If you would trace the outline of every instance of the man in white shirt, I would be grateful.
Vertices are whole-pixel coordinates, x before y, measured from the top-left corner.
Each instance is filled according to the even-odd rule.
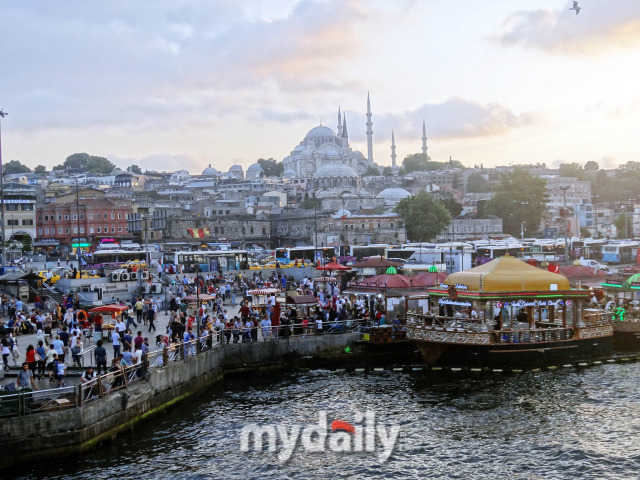
[[[122,321],[122,317],[121,316],[115,326],[115,332],[117,332],[121,339],[123,338],[126,327],[125,323]]]
[[[120,353],[120,337],[119,333],[115,330],[114,330],[111,336],[112,343],[114,352],[114,358],[117,358]]]

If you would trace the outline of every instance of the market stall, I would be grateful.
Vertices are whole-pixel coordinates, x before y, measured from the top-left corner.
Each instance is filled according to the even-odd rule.
[[[115,325],[118,321],[129,308],[128,306],[116,304],[108,304],[90,309],[89,311],[90,317],[95,326],[94,338],[96,342],[102,339],[103,336],[109,337],[111,331],[115,329]]]

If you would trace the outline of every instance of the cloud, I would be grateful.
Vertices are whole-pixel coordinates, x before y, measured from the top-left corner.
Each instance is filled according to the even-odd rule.
[[[521,11],[512,14],[503,21],[501,32],[491,39],[504,46],[520,45],[557,54],[582,54],[597,55],[609,51],[613,48],[632,48],[640,45],[640,2],[633,0],[610,0],[606,2],[581,2],[582,9],[579,15],[569,9],[571,2],[565,2],[565,8],[556,10],[544,9]]]
[[[396,134],[396,138],[400,137],[416,139],[422,136],[422,123],[425,119],[428,138],[449,139],[493,136],[508,134],[511,130],[533,125],[542,122],[542,115],[531,112],[516,114],[505,106],[495,102],[483,103],[468,100],[458,97],[451,97],[444,102],[436,104],[424,104],[416,109],[399,114],[392,114],[374,115],[374,126],[376,131],[389,136],[392,128]]]

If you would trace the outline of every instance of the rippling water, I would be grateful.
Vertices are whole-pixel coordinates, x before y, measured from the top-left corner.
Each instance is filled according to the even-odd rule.
[[[8,478],[129,478],[142,479],[165,478],[404,478],[638,478],[640,472],[640,399],[638,395],[640,364],[620,365],[614,364],[587,369],[515,374],[450,374],[392,372],[351,373],[322,370],[256,379],[229,380],[180,405],[96,451],[59,461],[47,461],[14,470]],[[318,422],[317,411],[326,410],[329,418],[352,421],[356,412],[375,409],[377,420],[386,425],[398,424],[401,428],[395,449],[387,462],[381,464],[374,453],[306,453],[299,447],[287,463],[280,464],[274,452],[244,453],[240,451],[240,430],[246,423],[274,423],[303,426]]]

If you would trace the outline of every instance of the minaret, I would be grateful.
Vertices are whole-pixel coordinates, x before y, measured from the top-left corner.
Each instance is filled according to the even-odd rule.
[[[340,106],[338,112],[337,132],[337,136],[340,137],[342,136],[342,126],[341,111]]]
[[[392,168],[395,168],[396,166],[396,151],[395,153],[396,148],[394,135],[394,131],[392,129],[392,135],[391,154]]]
[[[343,114],[343,123],[341,131],[342,131],[342,137],[344,140],[345,146],[348,146],[348,133],[346,119],[346,114],[347,113]]]
[[[427,151],[428,147],[427,146],[427,142],[426,129],[425,120],[423,119],[422,139],[422,153],[427,156]]]
[[[372,127],[372,123],[371,119],[372,115],[371,111],[370,102],[369,92],[368,91],[367,100],[367,124],[366,122],[367,129],[366,133],[367,137],[367,148],[368,156],[367,154],[368,161],[371,165],[373,162],[373,140],[372,136],[373,134]]]

